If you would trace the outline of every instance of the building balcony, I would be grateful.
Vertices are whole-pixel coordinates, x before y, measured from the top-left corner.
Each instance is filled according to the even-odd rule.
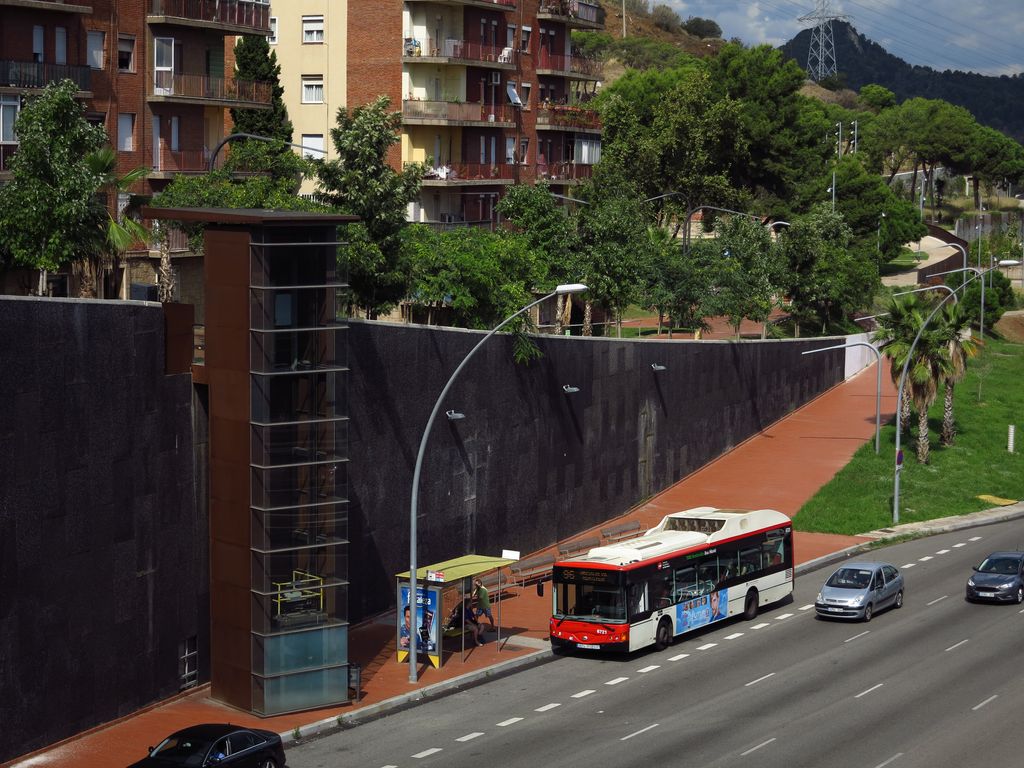
[[[73,80],[82,96],[91,92],[91,69],[87,66],[63,65],[22,61],[0,60],[0,89],[41,90],[49,84],[66,79]]]
[[[209,151],[204,149],[196,150],[174,150],[162,149],[151,170],[150,174],[151,178],[171,178],[177,174],[206,173],[209,168]],[[221,152],[218,157],[216,167],[222,167],[224,163],[224,152]]]
[[[408,2],[419,2],[445,6],[457,6],[482,8],[492,10],[497,6],[503,11],[516,9],[516,0],[405,0]]]
[[[537,180],[546,180],[558,183],[579,181],[591,178],[593,174],[593,165],[585,164],[578,164],[570,161],[542,164],[538,164],[535,168],[535,175]]]
[[[86,2],[74,3],[63,0],[0,0],[0,7],[15,7],[41,11],[50,11],[75,14],[91,14],[93,10],[92,6]]]
[[[515,180],[517,165],[509,163],[476,163],[455,162],[429,169],[422,182],[422,186],[446,186],[510,184]]]
[[[413,38],[405,38],[403,45],[403,62],[408,63],[469,65],[514,71],[518,58],[518,51],[511,47],[501,47],[454,39],[434,40],[428,39],[421,42]]]
[[[600,115],[597,111],[573,105],[551,105],[542,107],[537,111],[536,124],[537,129],[576,131],[581,132],[600,133],[601,129]]]
[[[536,69],[537,75],[550,75],[566,77],[578,80],[600,80],[603,75],[603,64],[598,60],[580,56],[573,56],[552,54],[543,49],[539,53]]]
[[[437,101],[404,100],[402,109],[403,123],[414,125],[488,126],[498,128],[515,128],[514,108],[507,105],[490,105],[478,103],[469,103]]]
[[[149,8],[146,21],[151,24],[170,24],[216,30],[223,33],[240,35],[247,34],[270,35],[270,4],[259,3],[252,0],[149,0]]]
[[[174,74],[164,71],[156,71],[152,83],[152,91],[146,98],[151,102],[168,102],[201,104],[205,105],[214,104],[226,107],[247,108],[270,108],[272,92],[271,83],[202,75],[188,75]]]
[[[537,16],[538,20],[550,20],[563,22],[569,28],[597,30],[604,29],[603,16],[600,8],[597,4],[578,0],[542,0]]]

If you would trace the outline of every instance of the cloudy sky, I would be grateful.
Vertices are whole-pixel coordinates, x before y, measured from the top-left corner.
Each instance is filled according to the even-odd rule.
[[[857,30],[892,53],[912,64],[927,66],[940,70],[955,69],[993,74],[1012,74],[1024,72],[1024,0],[827,0],[832,13],[847,15]],[[817,0],[650,0],[652,6],[665,1],[684,19],[693,16],[714,19],[722,28],[724,38],[738,37],[748,44],[768,43],[774,46],[781,45],[810,24],[797,21],[798,17],[815,11]]]

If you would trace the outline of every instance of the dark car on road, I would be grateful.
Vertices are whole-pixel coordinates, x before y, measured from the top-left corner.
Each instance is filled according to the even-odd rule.
[[[822,587],[815,602],[816,613],[819,617],[853,619],[870,621],[875,612],[887,607],[902,608],[904,597],[904,578],[897,568],[889,563],[875,562],[853,562],[842,565],[828,579]]]
[[[991,554],[974,568],[974,573],[967,581],[965,597],[967,601],[989,600],[1003,602],[1014,602],[1019,604],[1024,602],[1024,552],[1016,551],[998,551]]]
[[[170,768],[177,766],[204,768],[211,766],[223,766],[233,768],[285,768],[285,756],[281,739],[278,734],[268,731],[228,724],[203,724],[193,726],[173,733],[155,747],[150,748],[148,756],[133,764],[128,768]]]

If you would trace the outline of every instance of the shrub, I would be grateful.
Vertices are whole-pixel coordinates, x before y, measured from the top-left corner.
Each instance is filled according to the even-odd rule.
[[[675,33],[679,31],[682,26],[682,22],[677,13],[668,6],[661,4],[653,7],[651,14],[651,18],[655,26],[668,32]]]
[[[718,38],[722,36],[722,31],[720,27],[715,21],[698,17],[689,17],[681,26],[685,31],[694,36],[702,38]]]

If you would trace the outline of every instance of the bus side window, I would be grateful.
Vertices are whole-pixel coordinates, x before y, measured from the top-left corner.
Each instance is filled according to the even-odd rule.
[[[759,552],[756,548],[753,548],[740,551],[739,555],[740,563],[740,576],[750,575],[760,569],[760,561]]]
[[[698,591],[696,570],[692,567],[677,569],[675,573],[675,602],[691,599],[697,595]]]
[[[628,603],[629,613],[631,616],[637,614],[647,612],[647,586],[646,582],[641,582],[628,585]]]

